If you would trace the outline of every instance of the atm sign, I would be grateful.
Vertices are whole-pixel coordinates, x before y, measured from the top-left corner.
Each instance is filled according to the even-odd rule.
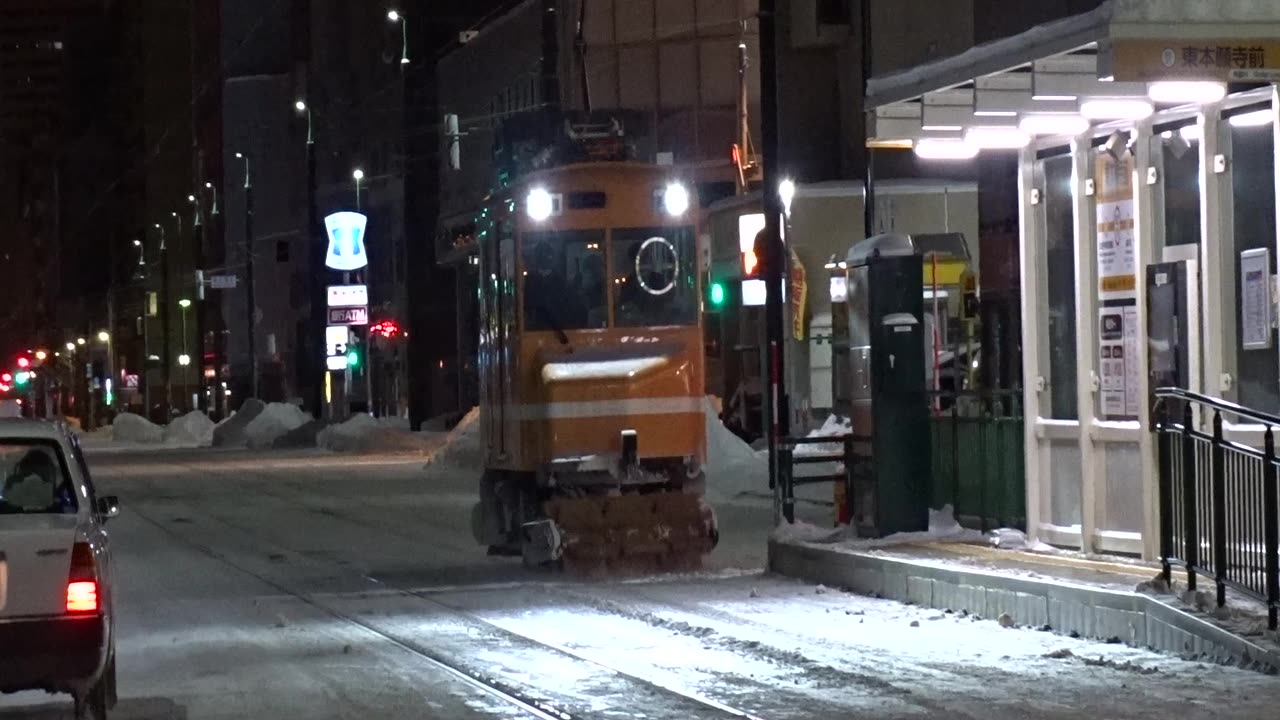
[[[369,324],[368,311],[367,307],[350,307],[346,308],[328,308],[328,325],[363,326]]]

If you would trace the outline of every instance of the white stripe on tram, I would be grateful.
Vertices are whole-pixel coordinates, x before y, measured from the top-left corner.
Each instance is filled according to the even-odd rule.
[[[507,408],[507,417],[516,420],[579,419],[621,416],[634,416],[697,413],[704,412],[703,398],[684,396],[659,398],[634,398],[596,401],[569,401],[513,405]]]

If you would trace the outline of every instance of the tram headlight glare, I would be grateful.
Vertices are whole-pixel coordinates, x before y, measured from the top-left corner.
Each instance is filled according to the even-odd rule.
[[[663,197],[664,207],[667,213],[672,216],[681,216],[688,210],[689,204],[689,194],[687,189],[682,185],[678,183],[671,183],[666,187]]]
[[[526,211],[530,219],[536,222],[540,222],[545,220],[551,216],[553,209],[553,203],[552,198],[549,192],[543,188],[534,188],[529,193],[526,199]]]

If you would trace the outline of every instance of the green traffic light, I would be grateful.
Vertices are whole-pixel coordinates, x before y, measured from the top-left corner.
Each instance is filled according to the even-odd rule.
[[[30,379],[30,375],[27,371],[22,371],[17,373],[14,377],[16,385],[25,385]]]
[[[717,282],[711,284],[709,296],[710,302],[713,306],[717,307],[723,304],[726,298],[726,292],[724,284]]]
[[[347,353],[347,363],[348,367],[359,367],[359,356],[357,351],[352,350]]]

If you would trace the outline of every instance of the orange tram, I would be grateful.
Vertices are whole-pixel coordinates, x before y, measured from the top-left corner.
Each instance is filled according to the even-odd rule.
[[[473,535],[494,554],[520,554],[528,565],[570,566],[578,570],[625,569],[646,571],[696,568],[718,540],[714,515],[703,499],[706,450],[702,317],[696,208],[691,190],[676,177],[674,168],[630,162],[593,162],[530,172],[487,206],[478,225],[480,284],[480,414],[484,459],[479,498],[472,515]]]

